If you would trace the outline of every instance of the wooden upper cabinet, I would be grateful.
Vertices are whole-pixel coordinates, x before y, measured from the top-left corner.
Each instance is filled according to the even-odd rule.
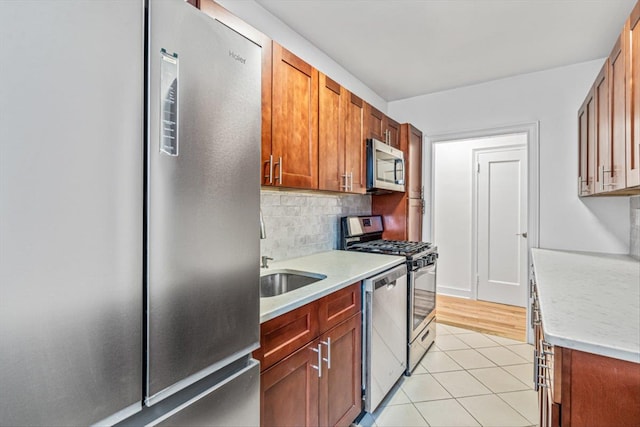
[[[348,188],[347,177],[345,173],[345,139],[346,105],[345,101],[347,97],[346,90],[337,83],[320,72],[319,77],[319,105],[318,109],[319,115],[319,141],[318,145],[319,165],[319,190],[341,191]]]
[[[320,73],[319,108],[319,189],[323,190],[352,192],[364,194],[366,190],[366,149],[364,135],[364,102],[324,74]]]
[[[422,132],[410,124],[402,124],[400,128],[400,138],[401,142],[400,146],[405,155],[406,183],[406,191],[409,198],[420,199],[424,198],[423,192],[422,175],[422,141],[423,137]]]
[[[394,120],[388,117],[385,117],[384,125],[386,133],[386,142],[393,147],[399,149],[401,148],[400,137],[400,124]]]
[[[358,193],[362,194],[366,193],[366,156],[365,131],[365,104],[362,99],[351,93],[347,93],[345,101],[346,109],[345,140],[345,173],[349,174],[349,191],[353,193]]]
[[[318,189],[318,71],[314,68],[278,44],[273,41],[272,85],[271,126],[271,163],[268,167],[271,176],[268,180],[279,186]]]
[[[595,109],[594,92],[592,88],[583,103],[578,113],[579,156],[578,196],[584,196],[593,194],[595,171],[595,160],[594,162],[595,148],[594,124],[595,117],[594,113]]]
[[[608,79],[608,59],[607,59],[596,80],[594,86],[595,112],[595,154],[596,176],[594,193],[600,193],[606,191],[605,182],[605,170],[608,170],[609,166],[608,158],[609,154],[609,88]]]
[[[606,167],[603,172],[604,179],[603,184],[605,191],[619,190],[626,187],[626,165],[625,161],[626,125],[626,76],[623,34],[618,39],[608,59],[609,97],[609,150],[606,161],[602,164]]]
[[[579,196],[598,195],[629,195],[640,194],[640,83],[640,24],[640,2],[637,2],[633,10],[595,82],[588,96],[578,112],[579,154],[579,173],[578,192]]]
[[[366,134],[367,138],[371,138],[386,142],[385,114],[369,104],[365,104],[365,118],[367,127],[366,128]]]
[[[637,2],[625,27],[624,35],[626,34],[625,40],[627,84],[627,111],[626,117],[627,123],[626,146],[626,178],[628,187],[640,186],[640,23],[640,2]]]
[[[400,149],[400,124],[369,104],[365,104],[365,112],[364,110],[366,124],[367,126],[365,132],[366,137],[376,139],[386,143],[396,148]]]

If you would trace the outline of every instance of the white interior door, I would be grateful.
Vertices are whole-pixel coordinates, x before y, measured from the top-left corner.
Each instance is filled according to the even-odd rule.
[[[527,304],[527,174],[526,148],[522,148],[487,152],[477,154],[478,165],[477,194],[477,254],[478,278],[477,299],[523,307]]]

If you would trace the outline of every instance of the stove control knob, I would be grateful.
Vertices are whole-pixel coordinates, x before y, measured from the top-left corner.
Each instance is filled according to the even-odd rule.
[[[425,260],[423,259],[419,259],[415,261],[414,262],[414,266],[417,268],[423,268],[425,265]]]

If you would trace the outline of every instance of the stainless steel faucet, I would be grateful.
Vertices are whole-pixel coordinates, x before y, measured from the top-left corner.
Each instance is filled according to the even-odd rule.
[[[266,230],[262,212],[260,209],[260,239],[266,239]]]
[[[273,258],[267,256],[263,256],[261,257],[262,263],[261,268],[268,268],[268,262],[269,260],[273,260]]]

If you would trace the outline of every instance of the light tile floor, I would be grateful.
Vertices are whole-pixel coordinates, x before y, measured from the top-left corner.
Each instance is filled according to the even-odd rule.
[[[533,346],[513,340],[446,325],[437,324],[436,342],[410,377],[403,377],[373,414],[369,414],[360,422],[360,426],[384,427],[393,426],[533,426],[538,424],[537,394],[533,389]]]

